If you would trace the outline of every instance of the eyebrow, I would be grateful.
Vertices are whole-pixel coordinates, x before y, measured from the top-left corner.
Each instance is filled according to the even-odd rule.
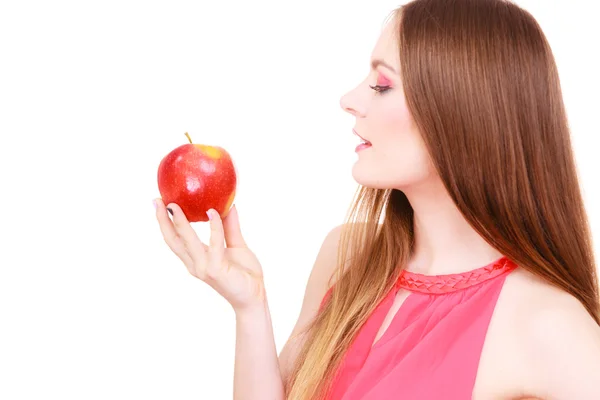
[[[375,59],[371,61],[371,68],[374,69],[381,65],[389,69],[395,73],[398,74],[398,73],[392,66],[388,64],[384,61],[380,59]]]

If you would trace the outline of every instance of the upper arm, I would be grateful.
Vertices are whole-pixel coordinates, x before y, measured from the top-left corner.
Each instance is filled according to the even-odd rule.
[[[534,363],[537,367],[541,378],[539,383],[547,398],[556,399],[600,399],[600,328],[582,305],[573,297],[566,295],[558,299],[548,299],[549,305],[532,317],[527,334]]]
[[[329,288],[328,283],[334,272],[337,264],[337,251],[343,225],[339,225],[330,231],[323,241],[309,276],[299,316],[290,337],[282,349],[279,355],[279,364],[283,380],[285,382],[300,348],[303,342],[303,336],[293,338],[296,334],[306,328],[307,324],[316,316],[323,298]]]

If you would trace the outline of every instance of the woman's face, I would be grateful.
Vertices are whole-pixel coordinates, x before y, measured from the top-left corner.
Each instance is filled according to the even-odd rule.
[[[354,130],[359,136],[368,141],[371,145],[358,151],[358,159],[353,168],[352,173],[355,180],[363,186],[380,189],[396,188],[401,190],[422,182],[432,175],[433,168],[426,148],[407,108],[399,72],[400,68],[398,45],[395,36],[395,24],[392,20],[383,31],[372,53],[371,73],[358,86],[341,98],[341,107],[356,118]],[[357,137],[357,144],[362,140]],[[374,89],[369,86],[379,86]]]

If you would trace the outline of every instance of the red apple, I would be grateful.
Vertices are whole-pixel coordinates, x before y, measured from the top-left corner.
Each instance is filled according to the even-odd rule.
[[[229,153],[221,147],[193,143],[187,132],[186,135],[190,143],[177,147],[164,157],[160,163],[158,170],[158,187],[164,204],[175,203],[180,206],[189,222],[208,221],[207,210],[214,208],[220,215],[222,219],[226,217],[232,205],[236,192],[237,177],[235,167]]]

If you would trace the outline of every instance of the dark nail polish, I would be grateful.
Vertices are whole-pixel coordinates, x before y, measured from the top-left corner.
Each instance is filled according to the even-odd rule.
[[[172,209],[171,209],[167,207],[168,212],[173,216],[173,212]]]

